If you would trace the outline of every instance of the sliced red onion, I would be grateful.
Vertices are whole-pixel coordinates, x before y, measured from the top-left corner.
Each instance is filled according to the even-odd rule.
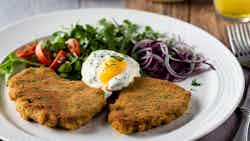
[[[171,66],[169,62],[169,58],[167,56],[165,59],[165,63],[166,67],[170,74],[174,76],[175,77],[182,79],[186,79],[191,73],[192,75],[192,71],[193,72],[195,68],[195,64],[193,63],[190,64],[190,68],[188,72],[184,73],[181,74],[174,71]]]
[[[158,55],[154,54],[152,55],[154,59],[155,58],[157,61],[161,62],[165,61]]]
[[[137,50],[139,48],[144,47],[151,46],[151,45],[153,42],[153,40],[147,39],[140,41],[136,43],[132,50],[132,53],[136,52],[134,51]]]
[[[177,62],[191,63],[201,63],[205,61],[206,61],[206,59],[202,57],[201,58],[200,55],[198,59],[185,59],[183,60],[175,58],[171,56],[169,56],[170,59]]]
[[[167,56],[168,54],[168,50],[167,46],[161,46],[161,50],[164,55]]]
[[[145,65],[142,67],[145,69],[149,67],[153,59],[152,57],[150,58],[149,59]]]
[[[168,48],[167,42],[161,41],[146,40],[142,40],[142,41],[137,42],[131,52],[131,56],[132,56],[137,59],[137,60],[140,64],[143,71],[150,76],[162,79],[164,79],[172,81],[179,81],[183,80],[199,71],[200,71],[199,67],[200,69],[201,64],[205,64],[209,65],[212,69],[214,68],[210,63],[206,62],[206,58],[199,54],[195,54],[191,46],[181,41],[177,42],[175,46]]]
[[[152,58],[152,52],[146,52],[145,56],[141,57],[141,60],[146,60],[150,58]]]
[[[152,52],[152,49],[150,48],[145,48],[141,49],[133,53],[137,55],[142,53],[145,52],[149,51]]]

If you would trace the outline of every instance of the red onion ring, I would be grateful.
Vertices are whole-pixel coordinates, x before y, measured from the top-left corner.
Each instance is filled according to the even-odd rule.
[[[207,60],[202,55],[196,54],[195,53],[191,48],[191,46],[187,45],[188,44],[182,42],[178,42],[173,46],[169,48],[167,44],[167,42],[158,40],[156,41],[150,40],[146,39],[148,40],[144,40],[137,42],[131,52],[131,56],[137,59],[143,71],[150,76],[168,80],[173,81],[179,81],[183,80],[196,73],[202,64],[206,64],[211,67],[210,68],[214,69],[214,68],[210,63],[206,62]],[[171,66],[175,66],[174,68]]]

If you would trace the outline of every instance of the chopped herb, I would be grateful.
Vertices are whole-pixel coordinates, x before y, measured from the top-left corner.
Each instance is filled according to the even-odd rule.
[[[112,56],[110,57],[118,61],[123,61],[125,59],[123,57],[117,56]]]
[[[192,80],[192,81],[191,85],[194,86],[201,86],[201,83],[197,81],[199,80],[196,79]]]

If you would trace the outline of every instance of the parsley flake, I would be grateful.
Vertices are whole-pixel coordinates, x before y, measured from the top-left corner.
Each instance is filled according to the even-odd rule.
[[[192,81],[191,85],[193,86],[197,86],[195,87],[200,86],[201,86],[201,83],[197,81],[199,80],[195,79],[193,80]]]

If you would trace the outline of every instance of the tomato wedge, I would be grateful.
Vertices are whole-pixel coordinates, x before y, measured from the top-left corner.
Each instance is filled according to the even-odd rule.
[[[51,54],[47,49],[43,49],[42,47],[43,41],[39,41],[37,45],[36,46],[35,53],[37,57],[37,58],[39,61],[40,62],[45,65],[49,65],[51,64],[51,60],[50,57],[51,59]]]
[[[73,38],[71,38],[67,40],[66,43],[67,47],[72,54],[76,56],[80,56],[80,46],[79,42],[75,39]]]
[[[60,50],[56,56],[52,63],[49,67],[49,68],[54,69],[56,69],[65,61],[66,57],[66,53],[62,50]]]
[[[15,52],[16,56],[19,57],[27,59],[29,59],[35,54],[36,44],[37,43],[32,43],[34,44],[28,44],[22,47]]]

